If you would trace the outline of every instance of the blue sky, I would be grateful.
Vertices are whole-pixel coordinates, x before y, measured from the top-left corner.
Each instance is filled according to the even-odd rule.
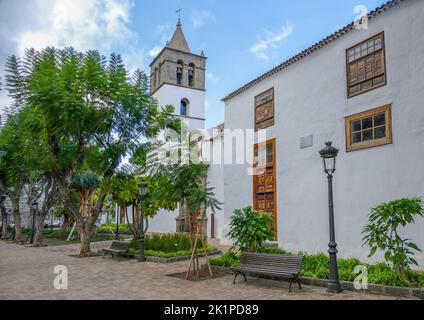
[[[207,128],[220,123],[224,120],[224,104],[219,100],[232,91],[355,19],[354,7],[362,4],[370,10],[386,2],[385,0],[296,0],[234,0],[230,1],[218,0],[57,0],[0,0],[0,64],[4,66],[5,56],[12,54],[21,54],[24,48],[29,47],[41,48],[47,45],[62,47],[71,45],[81,50],[97,49],[106,55],[114,51],[122,54],[130,69],[141,68],[147,71],[153,54],[171,38],[177,19],[176,9],[182,7],[181,17],[185,34],[193,53],[200,53],[203,49],[208,57],[207,66]],[[5,106],[8,102],[3,93],[0,99],[0,106]]]

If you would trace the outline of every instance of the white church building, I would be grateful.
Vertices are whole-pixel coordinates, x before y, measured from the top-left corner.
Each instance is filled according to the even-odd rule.
[[[208,214],[208,234],[220,239],[222,244],[232,244],[226,236],[233,211],[250,205],[261,211],[267,211],[274,217],[275,239],[282,248],[296,252],[301,251],[311,253],[327,251],[329,238],[327,181],[319,154],[326,141],[332,141],[334,146],[340,150],[334,180],[335,225],[339,254],[343,257],[356,257],[366,260],[370,249],[362,246],[362,232],[372,208],[382,203],[406,197],[424,196],[424,36],[424,0],[393,0],[369,13],[367,22],[359,27],[353,22],[224,97],[225,107],[225,124],[219,126],[205,142],[205,148],[214,150],[215,158],[225,159],[228,150],[240,150],[249,161],[214,162],[210,166],[208,181],[212,185],[219,200],[223,202],[222,211],[214,215]],[[151,64],[152,93],[161,105],[173,104],[181,118],[188,122],[190,129],[204,129],[205,117],[205,80],[206,56],[191,53],[179,23],[172,39]],[[150,223],[150,232],[175,232],[177,213],[162,212]],[[418,219],[416,223],[405,228],[404,234],[424,250],[424,219]],[[243,149],[238,149],[237,132],[253,132],[256,138],[252,141],[245,139]],[[417,259],[423,267],[424,255],[418,254]]]

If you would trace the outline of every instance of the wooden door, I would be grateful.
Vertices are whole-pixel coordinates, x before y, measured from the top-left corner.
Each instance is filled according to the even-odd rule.
[[[277,241],[277,225],[276,176],[276,153],[275,138],[264,143],[255,145],[254,150],[254,160],[253,193],[253,202],[255,210],[266,212],[273,216],[275,237]]]

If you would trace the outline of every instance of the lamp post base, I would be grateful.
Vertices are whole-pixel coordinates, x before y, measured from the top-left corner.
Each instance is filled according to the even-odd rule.
[[[327,291],[330,293],[341,293],[342,291],[341,284],[339,282],[335,282],[329,281]]]
[[[139,239],[139,254],[138,259],[137,257],[138,262],[145,262],[146,260],[146,258],[144,252],[144,241],[145,237],[144,234],[142,234]]]

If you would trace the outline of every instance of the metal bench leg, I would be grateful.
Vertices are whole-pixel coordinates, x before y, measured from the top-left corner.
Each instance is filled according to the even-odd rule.
[[[301,282],[299,277],[297,276],[296,275],[296,279],[299,286],[299,289],[302,290]]]
[[[289,288],[288,292],[291,293],[292,292],[291,287],[292,289],[293,277],[291,277],[290,281]]]
[[[293,292],[291,290],[293,282],[296,281],[298,284],[300,290],[302,290],[301,281],[300,283],[300,278],[296,275],[292,275],[290,279],[289,289],[289,293]]]
[[[241,272],[235,272],[235,276],[234,279],[233,284],[236,284],[236,280],[238,276],[240,273]]]

